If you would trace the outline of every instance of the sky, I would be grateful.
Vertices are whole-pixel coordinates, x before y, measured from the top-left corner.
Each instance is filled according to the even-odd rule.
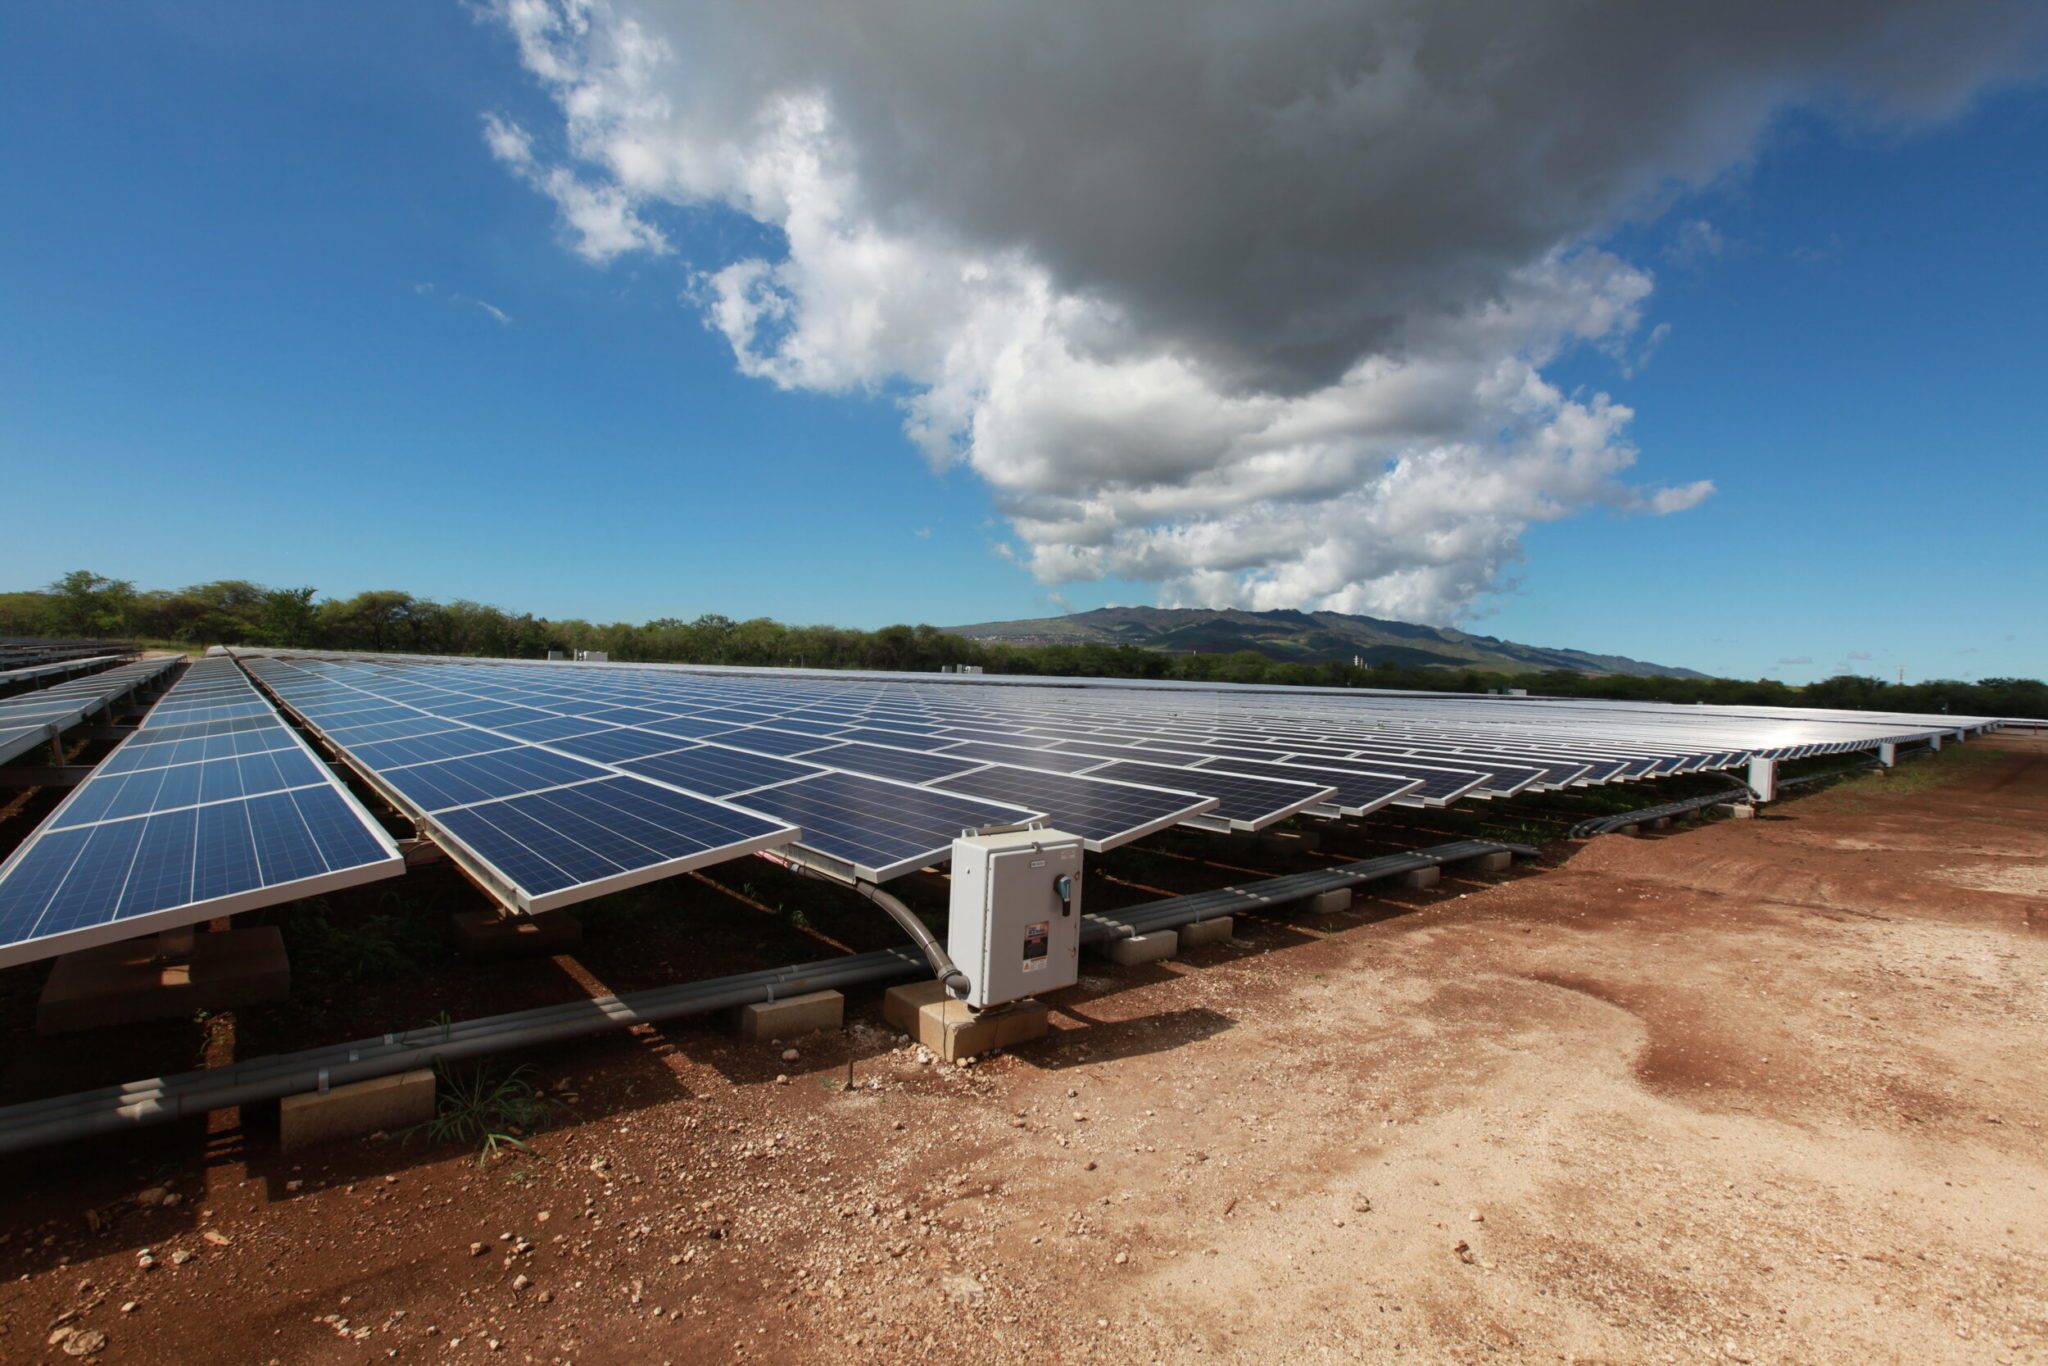
[[[7,6],[0,34],[0,479],[13,513],[0,543],[0,589],[33,587],[79,567],[161,588],[231,576],[340,594],[386,587],[600,621],[719,613],[860,626],[1002,620],[1119,603],[1350,610],[1756,678],[2048,676],[2048,459],[2048,253],[2048,12],[2036,5],[1876,3],[1678,8],[1537,2],[1491,11],[1388,0],[1043,7],[847,3],[779,13],[716,1],[286,4]]]

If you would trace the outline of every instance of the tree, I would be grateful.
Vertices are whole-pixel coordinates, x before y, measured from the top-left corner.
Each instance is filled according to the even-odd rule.
[[[131,615],[136,589],[133,582],[109,578],[87,570],[77,570],[66,574],[45,589],[51,598],[51,626],[60,635],[101,638],[125,635],[132,630]]]
[[[317,590],[312,586],[298,588],[265,590],[262,600],[262,627],[269,644],[291,647],[303,647],[314,642],[318,613],[313,603]]]

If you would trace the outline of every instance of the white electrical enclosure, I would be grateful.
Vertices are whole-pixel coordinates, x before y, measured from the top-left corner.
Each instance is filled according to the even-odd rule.
[[[1081,885],[1083,845],[1080,837],[1051,830],[1039,829],[960,837],[953,844],[947,951],[971,982],[966,1004],[978,1010],[1076,984],[1081,933]]]

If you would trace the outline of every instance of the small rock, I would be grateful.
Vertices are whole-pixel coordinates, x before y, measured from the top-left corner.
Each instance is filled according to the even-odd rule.
[[[64,1325],[52,1330],[47,1339],[47,1345],[57,1345],[65,1341],[79,1331],[74,1325]]]
[[[285,1182],[285,1188],[288,1193],[294,1193],[303,1189],[305,1182],[301,1179],[292,1179]]]
[[[779,1074],[775,1079],[775,1084],[785,1086],[790,1085],[790,1079],[787,1074]]]
[[[70,1333],[62,1342],[62,1350],[66,1355],[80,1357],[97,1354],[105,1350],[108,1341],[105,1334],[96,1330],[84,1329]]]
[[[530,1278],[523,1274],[515,1276],[512,1282],[512,1288],[516,1291],[523,1291],[531,1285]]]
[[[193,1260],[195,1254],[188,1250],[179,1249],[172,1252],[171,1259],[174,1265],[182,1266]]]
[[[162,1208],[174,1208],[181,1204],[183,1197],[174,1191],[164,1195],[161,1201]]]
[[[120,1312],[124,1314],[129,1314],[135,1312],[139,1306],[139,1302],[131,1300],[123,1303],[120,1307]]]
[[[1124,1251],[1120,1251],[1115,1254],[1114,1261],[1116,1265],[1124,1265],[1129,1261],[1128,1253]]]
[[[1477,1210],[1472,1210],[1468,1216],[1468,1221],[1474,1223],[1481,1223],[1485,1222],[1483,1214]]]
[[[137,1193],[135,1199],[138,1204],[146,1206],[155,1206],[163,1203],[169,1192],[163,1186],[152,1186]]]
[[[1454,1253],[1462,1263],[1469,1264],[1475,1263],[1475,1258],[1471,1251],[1468,1242],[1461,1240],[1454,1246]]]
[[[469,1244],[469,1254],[473,1257],[484,1255],[487,1246],[481,1242],[473,1242]]]
[[[234,1241],[232,1237],[218,1230],[208,1229],[202,1235],[207,1242],[222,1247],[230,1246]]]
[[[797,1061],[800,1055],[797,1049],[793,1048],[784,1049],[781,1055],[782,1060],[786,1062],[792,1062]]]

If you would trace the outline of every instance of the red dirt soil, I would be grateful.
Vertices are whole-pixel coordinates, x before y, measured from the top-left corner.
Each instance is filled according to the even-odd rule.
[[[1106,1360],[2048,1362],[2048,741],[2005,734],[1733,821],[1550,849],[1543,867],[1368,899],[1338,918],[1240,920],[1237,941],[1142,969],[1090,965],[1080,987],[1054,996],[1054,1037],[967,1069],[923,1061],[878,1023],[874,992],[851,999],[846,1031],[784,1044],[739,1044],[704,1021],[526,1058],[578,1118],[487,1167],[467,1152],[380,1138],[284,1158],[257,1113],[10,1160],[0,1193],[0,1358],[62,1360],[68,1346],[108,1361]]]

